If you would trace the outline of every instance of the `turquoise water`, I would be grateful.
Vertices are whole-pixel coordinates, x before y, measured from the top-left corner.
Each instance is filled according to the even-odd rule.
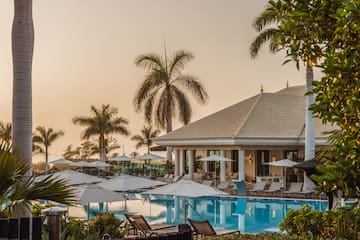
[[[299,209],[302,205],[307,204],[311,205],[313,209],[325,211],[327,207],[326,201],[312,200],[263,199],[259,198],[233,197],[203,197],[201,198],[186,198],[186,210],[187,218],[199,220],[209,220],[212,225],[216,228],[236,230],[243,232],[252,233],[267,232],[265,231],[274,232],[279,231],[278,224],[284,220],[287,212],[291,209]],[[158,223],[179,224],[184,222],[184,197],[162,196],[134,194],[139,200],[129,200],[126,202],[106,205],[102,204],[90,204],[90,217],[93,211],[104,211],[107,207],[110,212],[114,212],[118,218],[124,218],[123,214],[126,208],[128,212],[136,214],[143,214],[150,223]]]

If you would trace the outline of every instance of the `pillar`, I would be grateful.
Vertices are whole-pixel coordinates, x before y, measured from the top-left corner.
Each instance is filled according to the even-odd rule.
[[[175,154],[174,167],[174,174],[175,176],[179,176],[179,153],[180,155],[179,150],[175,150]]]
[[[188,167],[189,172],[188,173],[190,180],[193,180],[194,178],[194,164],[195,154],[195,150],[190,150],[190,154],[189,158]]]
[[[239,175],[238,173],[239,179],[240,181],[244,181],[245,179],[245,151],[243,150],[239,150],[238,155],[238,171]]]
[[[185,161],[186,150],[181,150],[180,153],[180,162],[179,167],[180,165],[179,171],[179,175],[182,176],[184,175]]]
[[[67,209],[58,207],[53,207],[49,208],[42,210],[42,214],[46,216],[47,220],[47,225],[49,226],[48,239],[56,240],[60,240],[61,238],[61,218],[67,211]]]
[[[226,168],[225,161],[220,161],[220,182],[222,182],[226,181]],[[225,150],[221,150],[220,155],[221,153],[221,156],[225,157]]]

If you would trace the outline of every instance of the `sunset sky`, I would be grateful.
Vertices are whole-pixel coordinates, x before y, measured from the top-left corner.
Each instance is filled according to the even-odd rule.
[[[143,124],[143,114],[135,112],[132,102],[136,90],[144,78],[145,70],[135,67],[134,60],[138,55],[151,52],[163,54],[165,40],[169,56],[178,49],[188,50],[195,55],[195,59],[187,65],[184,72],[196,75],[202,82],[206,88],[210,97],[207,105],[203,106],[193,102],[193,121],[259,93],[261,84],[266,92],[273,92],[285,87],[287,80],[291,86],[305,84],[305,71],[297,71],[293,63],[282,66],[285,57],[281,54],[271,56],[265,48],[256,60],[251,60],[249,53],[249,45],[256,35],[251,25],[253,20],[265,7],[267,0],[39,0],[33,0],[33,15],[35,31],[35,43],[33,67],[33,127],[40,125],[65,131],[65,135],[58,140],[50,149],[50,161],[60,157],[68,144],[76,146],[80,144],[80,135],[84,128],[71,123],[73,116],[89,115],[90,105],[110,104],[119,108],[120,115],[130,120],[129,129],[132,134],[137,134]],[[2,0],[0,10],[0,120],[6,122],[11,121],[12,83],[11,29],[13,13],[13,0]],[[134,142],[130,141],[130,137],[116,136],[119,142],[124,145],[126,155],[135,150]],[[36,155],[33,159],[44,159]],[[145,148],[137,151],[143,153]],[[175,128],[181,126],[176,123]]]

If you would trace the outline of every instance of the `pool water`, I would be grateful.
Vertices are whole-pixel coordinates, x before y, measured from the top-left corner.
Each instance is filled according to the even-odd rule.
[[[133,194],[139,200],[129,200],[125,202],[121,202],[105,204],[90,204],[90,217],[92,217],[94,211],[105,211],[105,209],[114,213],[119,218],[124,218],[123,214],[126,210],[131,213],[144,215],[147,220],[151,223],[158,223],[179,224],[184,222],[184,201],[186,201],[186,217],[197,220],[209,220],[212,225],[216,228],[235,230],[248,233],[271,232],[275,232],[279,231],[278,224],[284,220],[287,212],[291,209],[299,210],[303,204],[309,204],[313,209],[325,211],[327,207],[326,201],[314,200],[294,200],[268,198],[270,199],[239,197],[214,197],[188,198],[168,196]],[[84,206],[86,212],[88,206]]]

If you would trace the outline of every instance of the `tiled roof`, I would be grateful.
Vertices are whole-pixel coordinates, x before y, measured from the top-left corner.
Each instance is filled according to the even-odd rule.
[[[155,142],[160,141],[172,140],[201,139],[233,138],[244,139],[255,138],[278,139],[278,138],[285,139],[304,138],[305,116],[305,105],[306,99],[304,86],[289,87],[274,93],[261,93],[203,118],[155,139]],[[315,119],[315,136],[318,138],[324,137],[323,132],[332,129],[328,126],[323,125],[319,119]]]

